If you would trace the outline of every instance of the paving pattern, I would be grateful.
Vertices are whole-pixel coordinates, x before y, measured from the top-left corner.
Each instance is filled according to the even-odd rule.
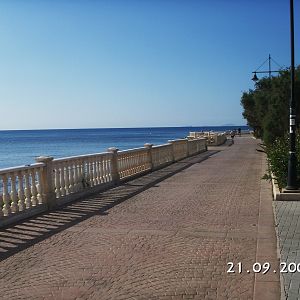
[[[59,210],[44,214],[5,229],[0,230],[0,271],[1,299],[95,299],[100,300],[145,299],[254,299],[255,274],[247,272],[228,274],[227,262],[242,263],[244,270],[250,270],[257,257],[257,244],[260,201],[260,185],[263,172],[263,154],[255,150],[257,142],[250,138],[237,138],[234,145],[213,155],[200,163],[201,155],[188,162],[183,161],[173,165],[182,166],[186,163],[187,168],[160,182],[156,179],[169,171],[167,168],[132,181],[117,188],[69,205]],[[129,198],[130,191],[146,184],[151,178],[155,185]],[[128,199],[122,202],[115,198],[123,196]]]
[[[285,268],[285,272],[281,273],[283,280],[284,290],[284,294],[283,299],[294,300],[300,299],[300,201],[274,201],[274,208],[277,224],[277,231],[279,239],[280,252],[281,256],[281,262],[282,264],[286,263],[287,267],[289,264],[292,271],[293,271],[294,264],[299,265],[298,271],[292,272]],[[284,268],[284,265],[281,266]]]

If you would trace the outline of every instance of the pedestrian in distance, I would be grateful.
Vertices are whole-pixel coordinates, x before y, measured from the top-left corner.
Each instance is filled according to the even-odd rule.
[[[231,139],[232,141],[232,145],[234,142],[235,132],[233,129],[230,133]]]
[[[238,133],[240,137],[241,135],[241,128],[238,128]]]

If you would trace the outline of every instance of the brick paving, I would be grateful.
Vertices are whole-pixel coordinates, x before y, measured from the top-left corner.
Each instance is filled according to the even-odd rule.
[[[291,264],[292,268],[294,263],[300,265],[300,201],[274,201],[274,210],[276,218],[277,232],[279,239],[279,245],[281,260],[282,263]],[[282,299],[295,300],[300,299],[300,272],[291,272],[286,269],[287,272],[281,273],[284,289],[284,293]]]
[[[114,189],[74,203],[57,210],[24,221],[0,231],[0,279],[1,299],[148,299],[279,299],[277,274],[255,275],[252,271],[252,264],[262,258],[276,261],[276,252],[274,248],[274,227],[268,226],[274,222],[269,212],[270,186],[261,180],[265,167],[263,154],[254,150],[258,142],[251,138],[236,138],[235,144],[203,161],[209,153],[179,162],[169,167],[129,182]],[[228,262],[242,262],[244,272],[231,274],[226,273]]]

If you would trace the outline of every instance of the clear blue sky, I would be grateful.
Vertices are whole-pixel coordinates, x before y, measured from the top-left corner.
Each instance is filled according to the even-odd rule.
[[[242,116],[240,98],[243,91],[253,88],[252,73],[270,54],[281,65],[290,66],[289,0],[98,0],[0,0],[0,98],[1,108],[0,129],[75,128],[108,127],[179,126],[193,126],[234,124],[241,125],[246,123]],[[295,0],[295,21],[296,63],[300,63],[300,0]]]

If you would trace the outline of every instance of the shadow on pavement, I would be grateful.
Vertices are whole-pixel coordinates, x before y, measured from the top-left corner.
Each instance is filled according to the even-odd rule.
[[[104,216],[108,215],[108,210],[116,205],[145,190],[156,185],[159,182],[187,168],[208,158],[219,151],[208,151],[195,156],[187,158],[162,169],[155,171],[111,189],[76,201],[51,211],[49,211],[0,229],[0,261],[35,244],[48,238],[55,234],[73,226],[93,216],[98,215]]]

